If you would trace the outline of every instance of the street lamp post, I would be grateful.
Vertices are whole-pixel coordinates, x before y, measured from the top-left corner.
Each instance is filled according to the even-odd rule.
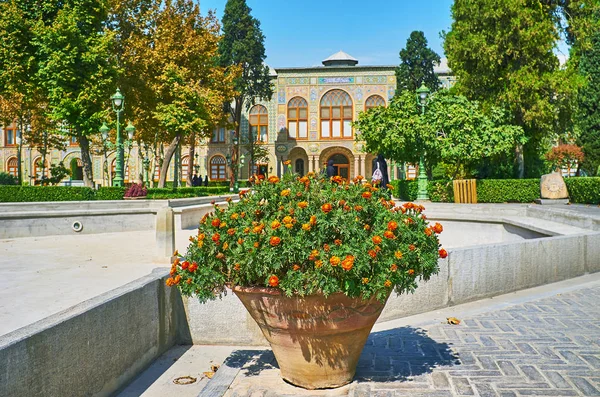
[[[17,154],[17,163],[18,163],[17,172],[18,186],[22,185],[23,181],[22,174],[22,145],[23,143],[21,129],[17,128],[16,132]]]
[[[419,135],[419,139],[421,143],[421,149],[419,161],[418,188],[417,196],[417,200],[421,201],[425,201],[429,200],[427,189],[428,184],[426,172],[425,167],[425,151],[423,147],[423,142],[421,137]],[[417,101],[421,108],[421,115],[424,116],[425,112],[425,108],[428,102],[428,97],[430,90],[422,83],[421,87],[417,89]]]

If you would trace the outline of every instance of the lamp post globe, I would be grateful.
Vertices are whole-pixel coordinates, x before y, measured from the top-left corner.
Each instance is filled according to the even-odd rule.
[[[124,97],[121,93],[119,89],[115,93],[111,98],[113,108],[116,113],[117,117],[117,124],[116,133],[117,131],[116,142],[117,149],[116,152],[116,164],[115,177],[113,182],[113,186],[120,187],[124,186],[124,150],[123,143],[121,135],[120,120],[120,116],[123,110],[124,106]]]
[[[109,127],[107,126],[105,122],[104,122],[102,126],[100,127],[100,131],[104,142],[107,142],[108,140]]]
[[[132,124],[130,121],[125,129],[127,133],[128,137],[128,140],[132,142],[133,138],[135,132],[135,128]]]
[[[417,197],[417,201],[425,201],[429,200],[427,189],[428,184],[426,172],[425,167],[425,153],[422,147],[421,150],[419,160],[418,188]],[[428,97],[431,91],[422,83],[420,87],[416,90],[417,96],[417,101],[421,108],[421,115],[424,116],[425,112],[425,108],[428,102]],[[421,146],[423,147],[422,142],[422,138],[420,138]]]

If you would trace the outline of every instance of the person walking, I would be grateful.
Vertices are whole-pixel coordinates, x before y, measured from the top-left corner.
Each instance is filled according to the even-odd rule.
[[[326,174],[328,178],[330,178],[337,175],[334,165],[333,166],[334,162],[332,159],[329,159],[327,165],[326,170]]]
[[[376,168],[373,172],[372,181],[374,183],[379,180],[379,185],[381,189],[387,189],[387,185],[389,184],[389,178],[387,168],[387,163],[384,157],[379,153],[376,159]]]

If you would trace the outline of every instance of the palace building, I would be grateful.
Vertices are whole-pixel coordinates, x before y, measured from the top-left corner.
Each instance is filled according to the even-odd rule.
[[[323,66],[309,67],[295,67],[271,69],[271,76],[274,86],[274,94],[271,100],[257,103],[245,111],[241,126],[240,154],[247,159],[238,169],[238,180],[247,179],[251,174],[280,175],[283,170],[283,162],[290,159],[294,173],[320,172],[331,158],[339,175],[351,179],[357,175],[371,176],[376,153],[365,153],[363,144],[356,140],[357,131],[351,126],[361,112],[376,106],[386,106],[395,94],[396,87],[395,66],[362,66],[357,59],[341,51],[322,61]],[[234,144],[231,132],[223,128],[216,128],[209,140],[201,142],[194,159],[195,171],[203,178],[206,174],[212,182],[228,180],[230,173],[228,158]],[[17,155],[16,130],[14,125],[3,128],[0,145],[0,170],[16,175]],[[48,161],[53,164],[61,160],[65,166],[73,170],[72,182],[76,183],[81,174],[81,164],[79,148],[75,142],[69,142],[65,151],[53,151]],[[41,177],[38,167],[41,157],[35,150],[24,146],[22,156],[23,180],[32,184]],[[135,144],[126,156],[125,182],[135,182],[143,173],[143,159]],[[269,151],[267,158],[250,171],[248,163],[248,141],[250,137]],[[103,155],[93,155],[93,171],[96,184],[107,185],[108,181],[103,171],[105,159]],[[442,63],[436,70],[443,87],[449,87],[455,83],[446,64]],[[187,169],[190,163],[187,148],[182,148],[180,181],[186,181]],[[108,153],[109,173],[108,180],[114,176],[115,152]],[[390,163],[390,177],[412,177],[413,175],[400,175],[400,170]],[[175,167],[171,166],[168,180],[173,180]],[[158,166],[153,174],[154,180],[158,180]]]

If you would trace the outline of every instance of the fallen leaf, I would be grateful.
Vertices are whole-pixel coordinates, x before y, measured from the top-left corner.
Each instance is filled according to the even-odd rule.
[[[208,372],[203,372],[203,373],[207,378],[212,379],[212,378],[215,374],[215,372],[210,371]]]
[[[453,325],[459,325],[461,321],[458,319],[454,317],[448,317],[447,319],[447,323]]]
[[[211,366],[211,370],[212,372],[216,372],[219,369],[220,365],[216,364],[212,364]]]

